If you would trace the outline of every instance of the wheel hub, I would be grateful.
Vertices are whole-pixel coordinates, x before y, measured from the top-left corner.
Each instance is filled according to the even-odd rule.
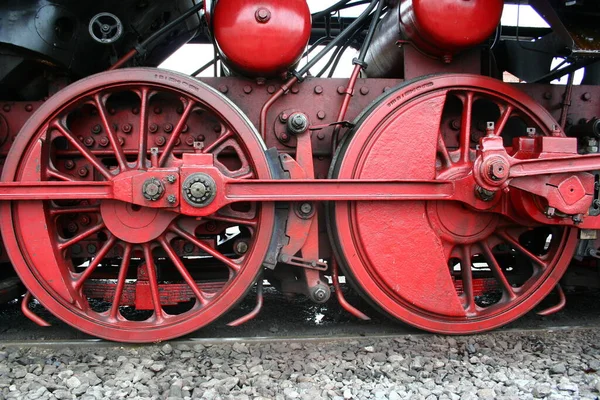
[[[108,230],[118,238],[131,243],[143,243],[154,240],[163,234],[171,223],[178,215],[172,212],[125,203],[117,201],[103,201],[100,207],[102,218]]]

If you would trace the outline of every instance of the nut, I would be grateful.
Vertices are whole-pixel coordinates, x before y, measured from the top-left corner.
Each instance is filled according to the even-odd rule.
[[[156,201],[161,198],[164,193],[164,185],[159,179],[152,177],[144,182],[142,189],[143,196],[148,200],[152,201]]]

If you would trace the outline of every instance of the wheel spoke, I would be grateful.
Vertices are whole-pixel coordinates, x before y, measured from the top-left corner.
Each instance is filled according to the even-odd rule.
[[[57,245],[58,249],[63,250],[83,240],[105,228],[104,222],[103,224],[102,222],[95,225],[86,231],[81,233],[80,234]]]
[[[495,123],[494,135],[499,136],[501,135],[508,121],[509,120],[514,109],[512,105],[507,105],[505,108],[496,124]]]
[[[207,304],[208,302],[206,295],[203,291],[201,291],[180,258],[168,242],[166,238],[163,237],[159,238],[159,242],[181,275],[193,292],[199,302],[203,305]]]
[[[121,301],[122,296],[126,281],[128,271],[130,263],[130,259],[132,251],[133,246],[128,242],[125,246],[122,262],[120,266],[117,283],[115,290],[113,301],[109,314],[110,319],[116,319]]]
[[[170,230],[176,234],[187,240],[199,248],[226,265],[234,272],[240,271],[240,265],[239,265],[224,255],[203,242],[187,232],[181,229],[173,223]]]
[[[64,181],[77,181],[71,176],[63,173],[56,170],[56,169],[48,167],[46,171],[48,176],[48,177],[53,178]]]
[[[195,105],[195,101],[189,100],[183,112],[181,117],[178,122],[168,141],[164,150],[159,159],[158,164],[159,167],[162,167],[170,155],[178,140],[182,132],[192,110]]]
[[[467,92],[463,103],[463,107],[461,124],[460,137],[459,139],[460,143],[460,156],[461,162],[466,163],[470,162],[470,140],[471,132],[472,116],[472,112],[474,93],[472,92]]]
[[[70,130],[66,127],[58,120],[54,120],[50,126],[56,129],[90,162],[105,178],[110,180],[113,176],[110,172],[101,162],[98,158],[94,155],[74,136]]]
[[[115,244],[117,239],[112,235],[107,242],[103,245],[93,260],[85,270],[85,271],[80,274],[75,283],[75,289],[79,290],[85,282],[88,279]]]
[[[149,99],[149,92],[148,88],[143,87],[141,90],[140,120],[139,127],[139,133],[138,156],[138,169],[146,169],[147,145],[147,141],[148,139],[147,134]]]
[[[233,132],[230,130],[228,130],[225,132],[210,145],[202,150],[203,153],[209,153],[211,152],[220,145],[233,136]]]
[[[445,143],[441,131],[438,137],[438,148],[437,150],[442,162],[443,166],[447,168],[451,166],[452,165],[452,161]]]
[[[156,319],[160,321],[160,320],[164,319],[164,313],[161,304],[156,268],[152,254],[152,251],[149,243],[143,244],[143,249],[145,261],[148,274],[149,283],[154,309]]]
[[[119,165],[121,171],[125,171],[129,169],[124,152],[112,127],[108,120],[106,107],[102,98],[100,94],[96,94],[94,97],[95,104],[97,109],[108,138],[114,150],[117,161]]]
[[[504,239],[509,244],[516,250],[527,257],[536,264],[543,269],[547,268],[548,264],[537,256],[532,253],[511,236],[508,233],[500,231],[502,232],[497,232],[501,239]]]
[[[470,245],[463,245],[460,249],[460,254],[461,272],[463,291],[466,300],[465,305],[465,310],[470,311],[475,311],[475,300],[473,282],[473,278],[471,264],[471,256]]]
[[[503,290],[508,296],[510,300],[514,300],[517,297],[512,287],[508,281],[505,275],[497,261],[487,241],[481,241],[481,248],[485,256],[487,263],[496,279],[501,285]]]

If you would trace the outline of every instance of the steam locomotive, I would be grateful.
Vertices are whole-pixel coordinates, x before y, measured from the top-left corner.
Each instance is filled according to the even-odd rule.
[[[230,323],[239,326],[260,312],[264,282],[291,296],[303,295],[320,304],[334,296],[356,318],[369,318],[344,298],[339,282],[340,275],[381,312],[422,329],[443,334],[472,334],[498,328],[529,312],[551,293],[557,293],[558,304],[537,312],[548,315],[565,306],[564,287],[600,287],[597,263],[600,222],[600,85],[598,3],[590,0],[340,0],[312,13],[305,0],[119,0],[7,0],[0,3],[0,217],[2,278],[9,298],[21,283],[26,288],[22,311],[37,324],[47,324],[27,306],[34,299],[62,321],[92,335],[120,342],[155,342],[185,335],[222,317],[255,286],[258,304],[251,313]],[[211,44],[214,58],[189,76],[156,67],[185,43]],[[518,16],[524,7],[537,12],[548,25],[539,27],[521,26]],[[503,23],[503,11],[517,12],[517,24]],[[350,78],[332,78],[341,67],[351,69]],[[340,66],[349,50],[356,54],[350,65]],[[204,71],[213,71],[212,77],[195,77]]]

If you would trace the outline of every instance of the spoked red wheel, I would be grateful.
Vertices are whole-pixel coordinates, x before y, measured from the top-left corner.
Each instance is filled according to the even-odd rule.
[[[464,334],[479,332],[499,327],[525,314],[549,294],[565,271],[575,248],[576,229],[542,226],[526,219],[506,217],[517,213],[495,213],[476,210],[460,202],[439,201],[415,202],[338,202],[330,205],[329,220],[331,238],[345,272],[366,296],[392,316],[416,326],[434,332]],[[471,175],[477,142],[486,132],[502,136],[510,154],[513,139],[520,136],[557,134],[554,120],[543,108],[513,87],[492,79],[465,75],[446,75],[409,82],[381,99],[362,115],[352,133],[341,145],[330,174],[333,179],[426,179],[456,180]],[[520,199],[514,190],[502,202],[510,210]]]
[[[206,325],[222,315],[244,296],[259,274],[273,230],[274,211],[272,204],[241,204],[223,209],[205,218],[188,217],[168,209],[147,207],[111,200],[87,200],[83,189],[80,200],[37,201],[4,203],[1,209],[1,228],[4,241],[15,268],[28,289],[53,314],[80,330],[106,339],[130,342],[152,342],[180,336]],[[163,172],[171,166],[182,166],[184,153],[211,153],[223,175],[244,179],[269,179],[270,173],[262,142],[250,123],[236,107],[218,93],[200,82],[178,74],[149,69],[129,69],[100,74],[75,83],[46,102],[24,127],[9,154],[3,174],[3,181],[107,181],[159,167]],[[184,198],[161,196],[169,185],[183,185],[175,176],[164,173],[155,178],[133,184],[132,191],[142,193],[148,201],[176,203]]]

